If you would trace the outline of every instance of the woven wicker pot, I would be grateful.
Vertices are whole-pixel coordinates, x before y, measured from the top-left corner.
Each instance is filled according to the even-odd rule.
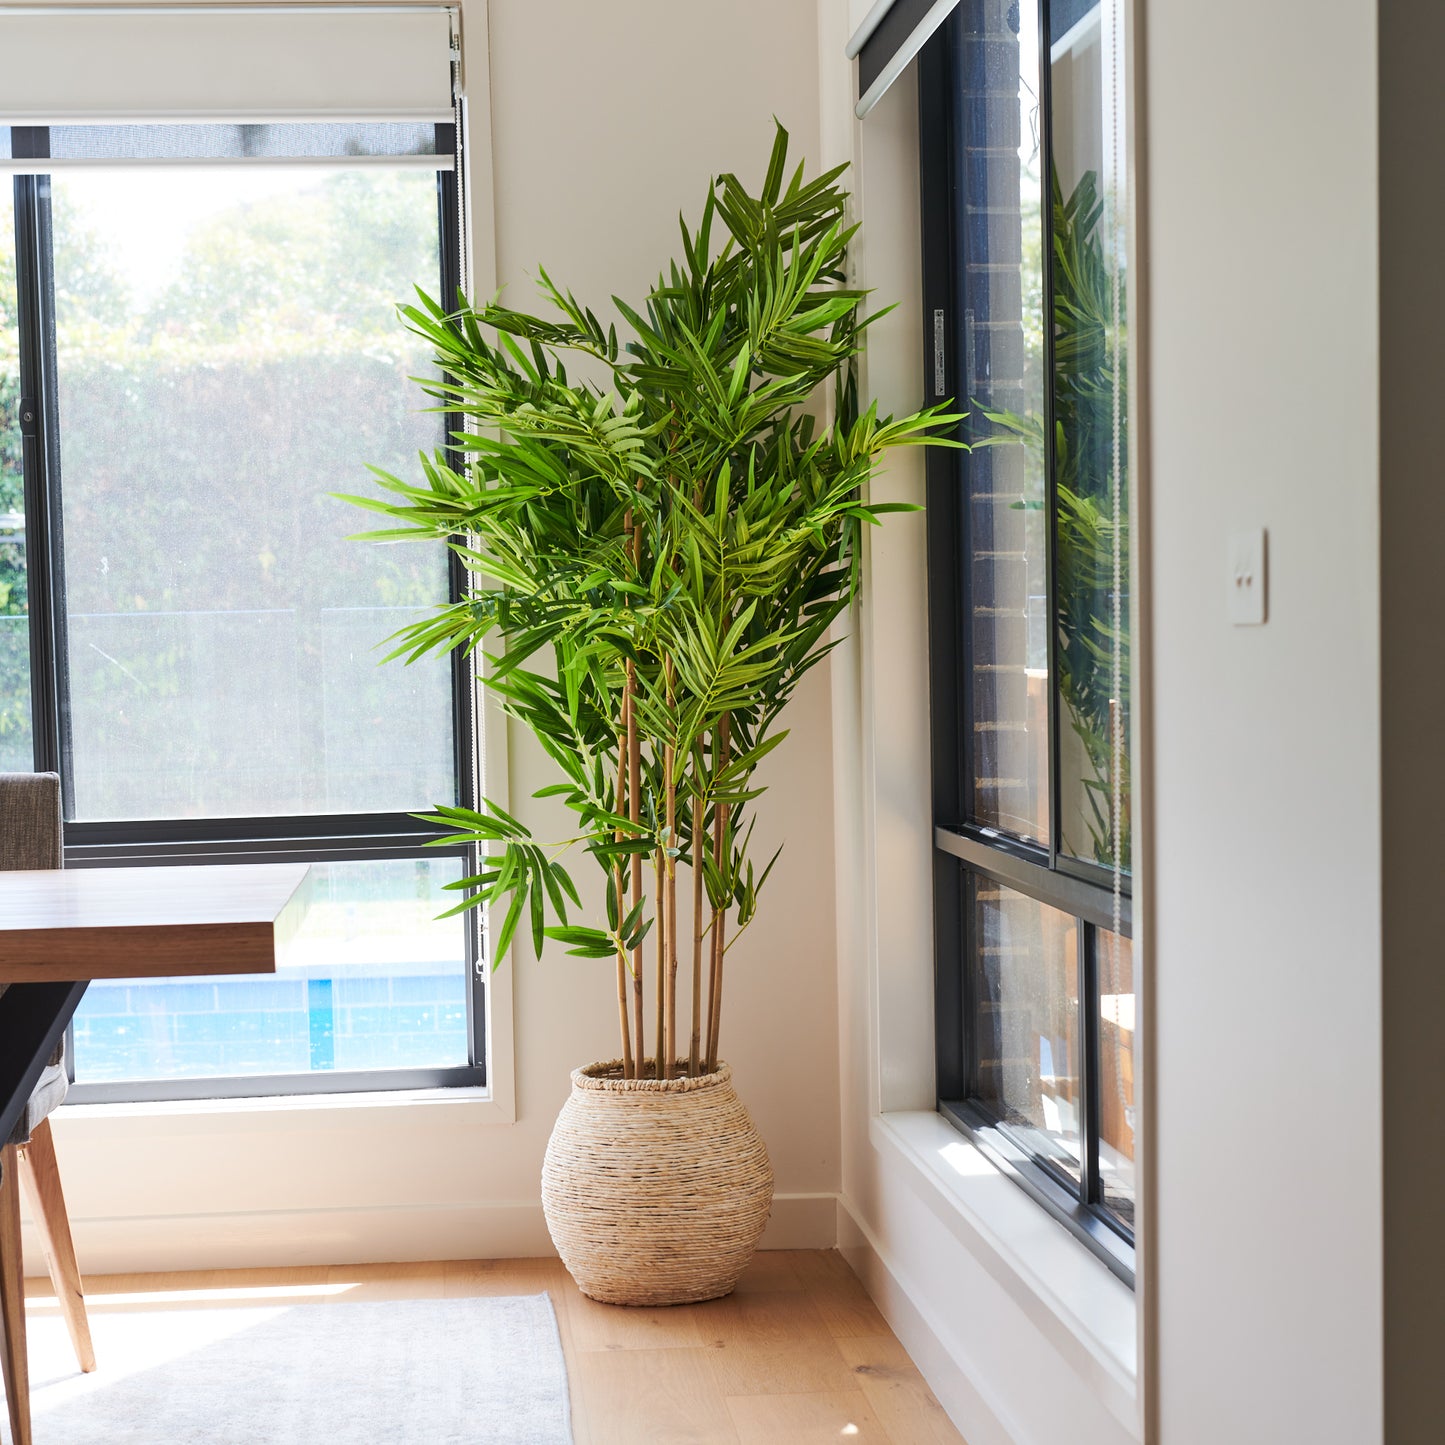
[[[584,1294],[602,1302],[631,1305],[671,1305],[717,1298],[730,1292],[755,1250],[770,1211],[774,1180],[763,1141],[734,1091],[727,1064],[699,1079],[623,1080],[618,1061],[574,1070],[572,1093],[557,1120],[543,1161],[542,1192],[546,1223],[563,1262]]]

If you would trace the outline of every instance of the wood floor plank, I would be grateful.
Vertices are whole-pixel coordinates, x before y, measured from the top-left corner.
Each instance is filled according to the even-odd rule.
[[[742,1294],[779,1291],[800,1292],[804,1287],[795,1265],[795,1251],[770,1250],[759,1252],[745,1269],[736,1287],[737,1292]]]
[[[811,1300],[803,1293],[774,1292],[732,1296],[706,1307],[705,1333],[709,1347],[708,1357],[719,1389],[724,1396],[813,1393],[852,1389],[851,1371]]]
[[[159,1274],[90,1275],[85,1278],[87,1308],[91,1314],[179,1308],[230,1308],[251,1301],[322,1300],[334,1294],[327,1283],[330,1268],[323,1265],[240,1271],[188,1271]],[[36,1278],[27,1281],[28,1308],[50,1311],[58,1307],[49,1281]]]
[[[704,1333],[706,1319],[704,1306],[676,1306],[663,1308],[623,1307],[601,1304],[583,1295],[574,1287],[563,1292],[574,1342],[579,1350],[607,1350],[685,1348],[700,1348],[707,1342]]]
[[[889,1332],[839,1339],[839,1349],[854,1371],[856,1385],[868,1400],[877,1418],[895,1441],[918,1445],[967,1445],[963,1436],[959,1433],[896,1337]]]
[[[527,1295],[561,1290],[572,1283],[559,1259],[538,1257],[528,1258],[447,1262],[443,1267],[444,1289],[447,1297],[465,1297],[477,1295]],[[562,1304],[560,1293],[554,1296],[554,1305],[560,1312]]]
[[[864,1395],[858,1389],[834,1392],[786,1395],[756,1395],[728,1398],[726,1404],[742,1445],[837,1445],[841,1440],[850,1445],[917,1445],[908,1437],[891,1438],[876,1417]]]
[[[330,1297],[350,1301],[374,1301],[404,1299],[439,1299],[444,1297],[445,1267],[442,1263],[423,1263],[371,1264],[332,1267],[328,1274],[328,1285],[345,1286],[344,1291]]]
[[[710,1351],[699,1349],[580,1351],[571,1364],[579,1379],[581,1397],[593,1445],[731,1445],[740,1445],[739,1437],[709,1365]]]
[[[802,1252],[794,1267],[806,1291],[832,1334],[838,1338],[887,1332],[888,1326],[861,1282],[838,1250]]]

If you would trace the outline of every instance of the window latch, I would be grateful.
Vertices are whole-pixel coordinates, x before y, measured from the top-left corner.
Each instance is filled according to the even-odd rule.
[[[18,414],[21,435],[25,438],[33,438],[38,436],[38,408],[34,398],[22,397],[20,401]]]

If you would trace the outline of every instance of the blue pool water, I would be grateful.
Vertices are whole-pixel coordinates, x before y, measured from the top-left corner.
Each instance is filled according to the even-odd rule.
[[[458,966],[402,963],[376,969],[310,971],[259,979],[215,978],[151,981],[96,981],[90,987],[75,1017],[75,1077],[80,1083],[374,1069],[459,1067],[468,1064],[466,980]]]

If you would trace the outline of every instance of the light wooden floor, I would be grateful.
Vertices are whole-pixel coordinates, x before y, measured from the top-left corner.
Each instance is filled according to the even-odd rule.
[[[88,1305],[93,1312],[239,1304],[258,1295],[269,1302],[293,1296],[298,1302],[550,1292],[556,1310],[569,1370],[576,1445],[800,1445],[841,1441],[853,1445],[964,1445],[958,1434],[851,1271],[837,1252],[766,1252],[757,1256],[733,1297],[705,1304],[665,1309],[629,1309],[599,1305],[581,1295],[556,1259],[277,1269],[90,1277],[86,1282]],[[47,1279],[26,1282],[32,1312],[55,1309]]]

